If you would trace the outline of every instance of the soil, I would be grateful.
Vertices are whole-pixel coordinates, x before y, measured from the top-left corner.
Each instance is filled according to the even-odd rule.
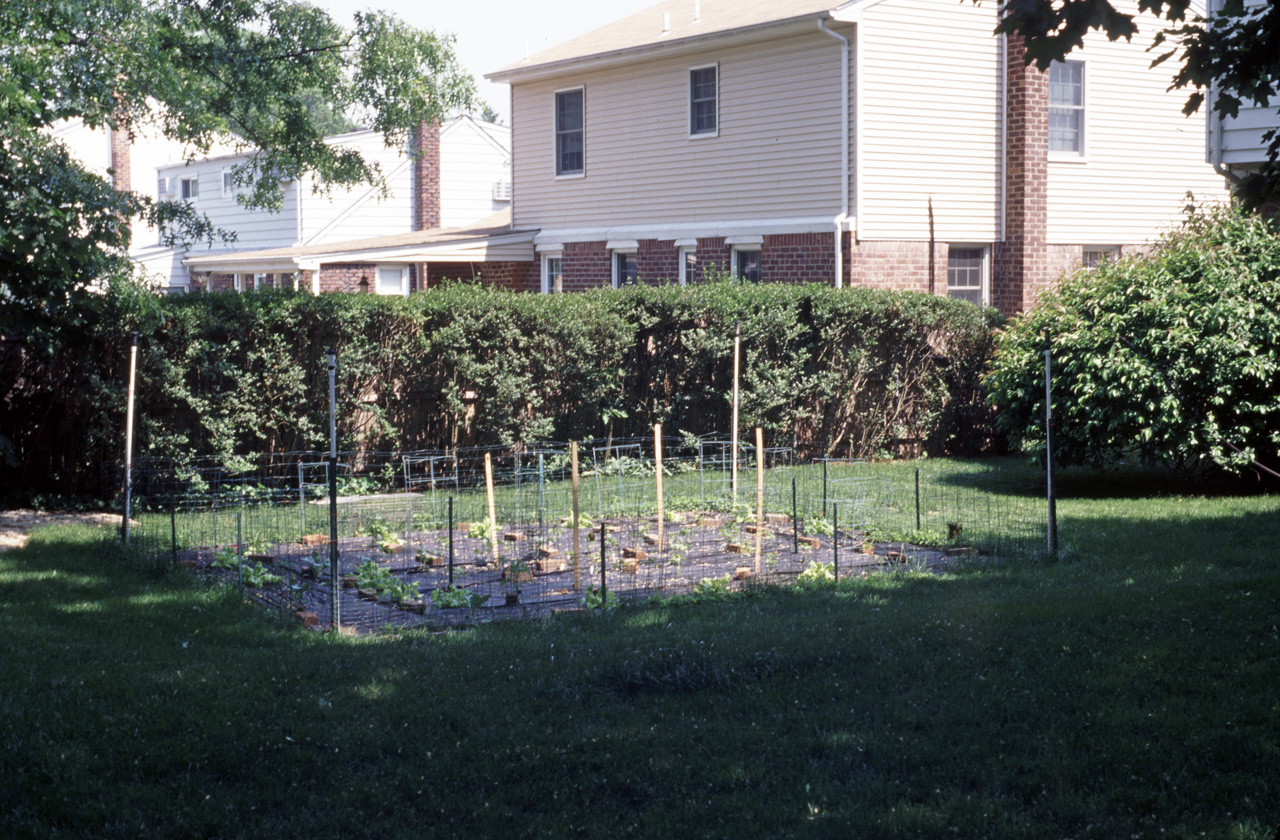
[[[572,561],[572,534],[568,528],[505,527],[498,546],[505,565],[517,564],[518,575],[506,574],[492,563],[491,545],[459,529],[454,532],[454,584],[487,599],[479,610],[441,609],[429,599],[432,591],[448,586],[449,566],[420,564],[417,555],[448,556],[448,532],[418,531],[405,535],[409,544],[394,553],[381,553],[367,536],[339,539],[338,561],[340,574],[351,574],[360,563],[372,558],[396,577],[418,586],[426,603],[422,613],[399,607],[373,594],[346,589],[338,591],[342,624],[366,632],[392,626],[419,625],[450,626],[504,618],[529,617],[580,608],[584,594],[601,583],[599,531],[581,531],[581,569],[576,588],[572,563],[556,563],[543,572],[538,557],[548,553]],[[812,562],[832,562],[831,538],[819,536],[817,549],[801,544],[798,552],[790,523],[778,523],[761,534],[762,563],[757,571],[754,555],[756,538],[730,522],[712,529],[708,520],[691,511],[678,523],[667,524],[663,545],[653,545],[657,524],[650,519],[615,518],[606,522],[605,571],[609,590],[623,599],[690,592],[705,579],[718,579],[734,589],[755,578],[776,582],[792,580]],[[272,550],[272,572],[284,576],[283,582],[261,589],[246,588],[246,593],[275,608],[316,612],[322,627],[332,621],[328,546],[305,546],[301,535],[297,542],[277,544]],[[958,559],[940,550],[899,543],[876,543],[873,554],[860,551],[864,541],[856,533],[840,533],[840,573],[842,577],[898,568],[942,571]],[[218,546],[180,552],[177,559],[234,583],[237,572],[208,568]],[[303,581],[303,573],[314,563],[316,575],[311,581]],[[518,602],[509,602],[507,596],[519,592]],[[730,543],[740,546],[740,553],[731,553]]]

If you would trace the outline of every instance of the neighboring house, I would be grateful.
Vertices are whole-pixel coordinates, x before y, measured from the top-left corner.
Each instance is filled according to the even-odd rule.
[[[1268,158],[1268,142],[1265,138],[1269,132],[1280,130],[1280,97],[1274,98],[1267,107],[1259,106],[1249,101],[1242,102],[1237,116],[1224,118],[1213,109],[1220,88],[1211,85],[1205,110],[1208,114],[1208,130],[1206,136],[1207,160],[1222,174],[1233,182],[1258,169]],[[1245,8],[1261,10],[1267,6],[1266,0],[1245,0]],[[1224,0],[1210,0],[1210,12],[1214,13],[1222,8]]]
[[[386,148],[380,133],[359,131],[328,138],[328,142],[354,148],[379,165],[388,185],[387,193],[370,186],[319,192],[310,176],[283,183],[283,207],[277,212],[248,209],[238,202],[234,172],[253,151],[161,166],[155,171],[159,197],[190,202],[218,228],[236,232],[235,242],[191,247],[174,273],[174,285],[207,290],[247,290],[278,285],[319,291],[357,291],[361,276],[374,291],[403,294],[418,286],[421,270],[413,263],[399,263],[381,272],[350,260],[348,243],[356,239],[392,237],[398,243],[404,234],[473,225],[510,206],[509,128],[464,116],[416,132],[411,149]],[[322,271],[310,254],[335,251],[340,268]],[[299,260],[283,257],[284,252],[298,252]]]
[[[168,139],[153,125],[135,126],[132,138],[127,131],[116,131],[106,127],[88,128],[80,118],[59,123],[51,129],[50,136],[62,142],[73,156],[87,169],[111,181],[118,190],[136,191],[156,197],[152,192],[156,174],[155,161],[182,160],[187,150],[184,144]],[[138,220],[133,223],[129,254],[160,289],[183,290],[174,286],[172,279],[186,277],[181,264],[182,250],[161,246],[157,229]]]
[[[1203,116],[1182,116],[1183,93],[1167,91],[1168,69],[1151,67],[1145,43],[1112,43],[1097,35],[1047,74],[1024,66],[1019,41],[993,36],[999,5],[936,0],[790,0],[670,0],[487,76],[511,84],[516,229],[535,229],[542,289],[695,278],[710,264],[754,281],[808,281],[934,291],[1021,312],[1062,272],[1144,246],[1179,219],[1188,190],[1204,201],[1225,199],[1223,180],[1202,159]],[[1142,31],[1159,31],[1154,17]]]
[[[552,292],[631,283],[696,282],[719,271],[747,281],[824,283],[926,291],[1021,312],[1062,273],[1144,248],[1180,220],[1188,191],[1200,201],[1226,200],[1225,180],[1204,161],[1204,117],[1182,115],[1183,93],[1167,91],[1168,69],[1151,67],[1146,45],[1089,36],[1083,47],[1045,73],[1024,66],[1021,41],[994,35],[999,4],[930,0],[669,0],[487,76],[511,85],[513,191],[510,227],[450,231],[447,246],[431,236],[359,243],[291,256],[335,273],[345,265],[368,282],[392,288],[417,260],[425,277],[470,275],[522,290]],[[1142,32],[1159,32],[1161,20],[1144,15]]]

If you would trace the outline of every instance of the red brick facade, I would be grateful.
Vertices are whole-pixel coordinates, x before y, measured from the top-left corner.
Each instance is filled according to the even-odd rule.
[[[991,304],[1009,315],[1033,306],[1036,296],[1059,274],[1050,270],[1050,257],[1046,246],[1048,158],[1048,78],[1046,74],[1024,63],[1025,47],[1020,36],[1010,35],[1008,39],[1007,76],[1005,215],[1004,241],[995,243],[992,255]]]
[[[441,221],[440,150],[440,123],[422,123],[414,132],[412,141],[414,196],[414,230],[430,230],[440,227]]]

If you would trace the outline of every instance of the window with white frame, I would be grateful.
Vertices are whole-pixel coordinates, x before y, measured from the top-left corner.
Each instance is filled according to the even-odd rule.
[[[193,200],[197,198],[199,194],[199,180],[198,176],[185,176],[180,179],[180,197],[184,200]]]
[[[378,266],[376,270],[376,292],[380,295],[407,295],[407,278],[408,272],[406,266]]]
[[[947,281],[948,280],[948,297],[966,300],[977,305],[983,305],[987,299],[987,250],[985,246],[953,245],[948,247]]]
[[[223,169],[221,173],[222,195],[224,198],[233,197],[235,190],[234,173],[232,169]]]
[[[696,244],[678,246],[679,285],[691,285],[698,282],[698,261]]]
[[[741,283],[758,283],[761,279],[761,250],[759,246],[735,246],[732,251],[732,275],[735,281]]]
[[[626,285],[638,283],[638,253],[634,250],[619,250],[613,252],[613,286],[617,288]]]
[[[1085,152],[1085,65],[1083,61],[1053,61],[1049,70],[1049,113],[1048,146],[1049,152],[1064,156],[1083,156]]]
[[[542,254],[542,293],[547,294],[563,293],[563,283],[563,257],[562,252],[550,252]]]
[[[271,275],[264,273],[255,273],[253,276],[253,287],[255,291],[269,288],[273,285],[270,281]]]
[[[1114,261],[1118,258],[1119,248],[1115,246],[1084,246],[1082,253],[1082,265],[1091,270],[1097,268],[1105,263]]]
[[[718,132],[718,65],[711,65],[690,69],[689,86],[689,133],[691,137],[699,137],[716,136]]]
[[[585,173],[585,141],[584,87],[571,90],[555,92],[555,176],[580,175]]]

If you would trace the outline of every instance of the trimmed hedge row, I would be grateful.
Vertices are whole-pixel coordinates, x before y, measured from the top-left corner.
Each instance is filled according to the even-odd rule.
[[[909,293],[787,285],[641,286],[560,296],[521,295],[478,285],[452,284],[407,298],[262,292],[158,298],[125,284],[109,289],[89,330],[63,335],[52,355],[10,347],[0,369],[6,398],[0,408],[0,433],[12,439],[16,463],[2,467],[5,485],[30,492],[100,493],[108,489],[99,464],[121,459],[129,331],[141,333],[136,452],[141,455],[220,456],[327,448],[327,347],[339,353],[339,430],[342,448],[412,449],[646,433],[658,421],[671,434],[729,429],[734,324],[740,325],[743,346],[741,420],[743,428],[759,424],[810,453],[875,454],[899,438],[932,451],[972,451],[988,441],[988,414],[978,384],[989,357],[997,313],[947,299]]]

